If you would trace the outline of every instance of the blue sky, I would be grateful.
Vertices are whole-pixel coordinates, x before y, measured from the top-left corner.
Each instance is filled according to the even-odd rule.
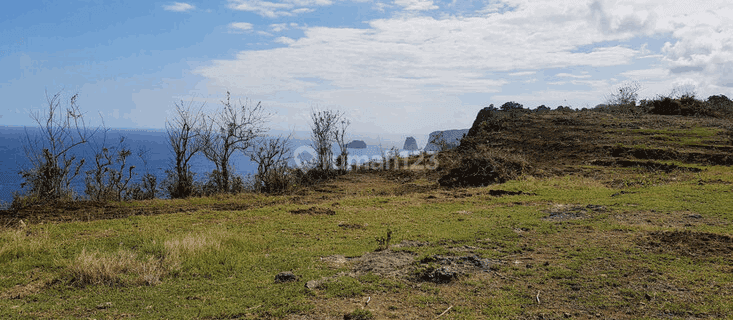
[[[642,85],[641,98],[670,93],[675,88],[693,89],[703,98],[713,94],[733,95],[733,7],[726,1],[622,1],[560,1],[300,0],[271,1],[241,0],[173,2],[91,1],[19,1],[1,5],[0,27],[0,125],[33,125],[28,113],[44,107],[44,92],[80,93],[79,104],[91,119],[102,115],[107,126],[122,128],[162,128],[175,101],[195,99],[215,109],[227,90],[239,98],[260,101],[275,114],[270,124],[274,130],[308,130],[308,112],[313,108],[341,109],[352,120],[351,132],[373,135],[425,135],[434,130],[468,128],[480,108],[513,100],[533,108],[542,104],[553,106],[592,107],[604,101],[606,96],[626,81],[637,81]]]

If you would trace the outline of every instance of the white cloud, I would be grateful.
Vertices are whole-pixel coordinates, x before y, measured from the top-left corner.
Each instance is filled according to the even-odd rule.
[[[195,6],[191,5],[187,3],[177,2],[174,3],[169,5],[167,5],[163,6],[164,9],[168,11],[181,12],[189,11],[195,9]]]
[[[287,44],[285,45],[290,45],[296,42],[294,41],[296,40],[286,37],[280,37],[274,40],[274,41],[278,43]]]
[[[510,73],[507,75],[514,76],[523,76],[532,75],[536,74],[536,71],[523,71],[521,72],[516,72]]]
[[[586,78],[590,78],[591,76],[586,74],[580,75],[575,75],[567,73],[559,73],[554,76],[559,77],[577,78],[579,79]]]
[[[345,28],[304,27],[305,35],[297,40],[281,37],[274,40],[288,46],[265,50],[241,51],[234,60],[216,60],[194,72],[209,79],[208,85],[213,88],[247,87],[247,94],[266,98],[286,92],[312,103],[344,106],[373,111],[375,117],[395,118],[393,107],[386,116],[386,106],[398,106],[399,110],[419,109],[421,114],[449,104],[460,104],[460,95],[504,92],[510,81],[523,81],[514,77],[535,75],[538,70],[558,68],[577,70],[581,72],[562,72],[555,75],[568,81],[543,82],[549,85],[577,86],[571,105],[596,104],[609,92],[609,80],[597,80],[582,69],[623,68],[606,77],[646,79],[653,82],[650,88],[661,90],[672,85],[669,74],[681,74],[700,88],[715,89],[733,85],[733,36],[730,18],[733,14],[720,3],[688,7],[683,3],[618,1],[618,7],[603,1],[586,2],[583,6],[568,2],[509,0],[497,4],[491,14],[471,17],[443,16],[436,18],[414,15],[372,20],[366,29]],[[529,92],[523,97],[528,101],[547,98],[561,105],[570,94],[563,95],[562,86],[553,91]],[[671,36],[671,40],[662,51],[630,41],[651,35]],[[279,3],[272,10],[289,13],[298,8],[294,0]],[[403,125],[404,129],[430,123],[425,117]],[[652,60],[640,70],[630,70],[641,57]],[[495,103],[511,96],[521,103],[519,95],[495,95],[490,98]],[[428,1],[394,1],[403,8]],[[286,31],[286,24],[271,24],[272,32]],[[237,0],[237,5],[251,4],[255,2]],[[302,1],[308,5],[320,5],[313,1]],[[365,116],[364,121],[378,121]],[[405,119],[416,118],[405,113]]]
[[[287,0],[276,2],[272,2],[260,0],[229,0],[229,7],[234,10],[247,11],[253,12],[263,17],[274,18],[286,16],[293,16],[314,11],[311,7],[318,6],[327,6],[332,4],[332,1],[328,0]]]
[[[240,33],[252,30],[253,28],[253,24],[245,22],[233,22],[235,23],[230,23],[228,26],[230,30],[230,32]]]
[[[286,23],[282,23],[280,24],[272,24],[270,25],[270,29],[274,32],[280,32],[289,29],[287,24]]]
[[[620,74],[630,79],[647,80],[657,80],[666,79],[669,75],[669,70],[665,68],[652,68],[650,69],[643,69],[623,72]]]
[[[394,3],[399,6],[404,7],[405,10],[411,11],[415,11],[434,10],[439,8],[438,6],[434,5],[432,0],[395,0]]]

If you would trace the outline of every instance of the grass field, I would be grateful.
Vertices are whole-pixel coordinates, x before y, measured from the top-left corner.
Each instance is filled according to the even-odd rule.
[[[21,222],[7,213],[0,235],[0,318],[29,318],[310,319],[548,319],[571,318],[627,319],[678,318],[733,318],[733,168],[660,159],[661,164],[682,166],[666,170],[618,165],[573,164],[563,175],[527,176],[506,183],[474,188],[446,188],[438,185],[433,172],[416,170],[355,172],[288,195],[271,196],[252,194],[199,198],[85,205],[39,209],[44,214]],[[697,130],[698,135],[659,129],[634,131],[647,136],[682,137],[653,140],[698,145],[716,134],[712,129]],[[275,281],[280,272],[292,272],[294,281]]]

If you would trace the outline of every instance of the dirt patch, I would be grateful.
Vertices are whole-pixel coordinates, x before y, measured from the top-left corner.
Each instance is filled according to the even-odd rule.
[[[525,193],[522,191],[515,191],[495,190],[490,190],[488,195],[494,196],[498,196],[519,195],[536,195],[532,193]]]
[[[700,232],[688,231],[661,231],[651,232],[640,239],[639,244],[643,247],[654,251],[663,252],[667,251],[690,257],[706,258],[711,257],[726,257],[730,259],[733,252],[733,238],[729,236],[719,234]]]
[[[301,209],[291,210],[290,213],[292,214],[296,214],[317,215],[334,215],[337,213],[333,210],[328,208],[311,207],[307,209]]]
[[[565,205],[561,204],[555,205],[550,209],[545,211],[549,215],[542,219],[548,220],[552,220],[557,221],[579,219],[588,217],[595,213],[603,213],[607,211],[606,207],[604,206],[590,204],[585,206],[579,205]]]
[[[704,216],[698,213],[689,211],[663,211],[651,210],[649,211],[643,211],[621,212],[613,214],[613,218],[623,224],[639,226],[649,226],[669,228],[678,228],[691,227],[700,225],[717,226],[726,226],[730,224],[729,222],[716,217]]]
[[[351,272],[343,272],[330,277],[309,281],[308,288],[318,288],[321,284],[336,280],[340,277],[347,276],[355,277],[371,273],[376,275],[416,282],[448,283],[461,277],[488,270],[493,265],[501,262],[497,260],[483,259],[472,253],[462,256],[450,256],[436,255],[428,257],[416,262],[414,253],[401,251],[384,250],[375,252],[369,252],[359,257],[353,258],[347,258],[342,255],[335,255],[321,258],[322,262],[333,268],[351,267]],[[408,243],[404,242],[393,247],[421,246],[427,243],[413,242]]]
[[[376,252],[370,252],[352,260],[354,267],[353,271],[358,274],[362,274],[373,273],[381,276],[403,278],[408,271],[408,267],[415,261],[413,254],[407,252],[387,250]]]
[[[488,271],[492,265],[502,263],[498,260],[486,259],[482,259],[475,255],[470,255],[458,257],[437,255],[425,258],[420,261],[420,266],[418,266],[413,274],[412,280],[418,281],[438,283],[448,283],[454,280],[477,272]]]

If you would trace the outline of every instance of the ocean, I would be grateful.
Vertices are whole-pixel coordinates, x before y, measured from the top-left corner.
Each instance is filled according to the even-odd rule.
[[[167,133],[163,130],[137,130],[111,129],[106,136],[106,144],[113,153],[118,144],[121,136],[125,137],[125,145],[132,151],[132,155],[127,159],[127,164],[135,166],[132,183],[139,182],[142,175],[148,172],[156,176],[159,183],[165,178],[165,170],[171,168],[173,164],[173,154],[167,140]],[[22,192],[21,185],[23,180],[19,174],[20,169],[29,164],[23,148],[27,131],[32,136],[39,132],[37,127],[16,127],[0,126],[0,208],[6,208],[12,200],[13,192]],[[79,175],[72,182],[72,187],[78,196],[84,196],[84,172],[93,168],[94,155],[103,145],[102,135],[96,135],[92,142],[82,145],[74,149],[74,154],[87,160]],[[364,149],[348,149],[350,159],[362,163],[371,160],[381,160],[381,153],[389,151],[379,146],[369,145]],[[244,176],[256,173],[257,164],[238,151],[234,154],[231,162],[237,174]],[[201,154],[197,154],[191,161],[192,169],[197,180],[203,180],[216,167]],[[293,155],[307,161],[311,152],[307,147],[312,141],[305,139],[291,139],[291,148]],[[143,157],[137,156],[140,150],[148,150]],[[300,164],[294,159],[289,163],[292,167]],[[334,155],[339,153],[338,147],[334,145]],[[401,150],[401,154],[406,155],[407,151]]]

